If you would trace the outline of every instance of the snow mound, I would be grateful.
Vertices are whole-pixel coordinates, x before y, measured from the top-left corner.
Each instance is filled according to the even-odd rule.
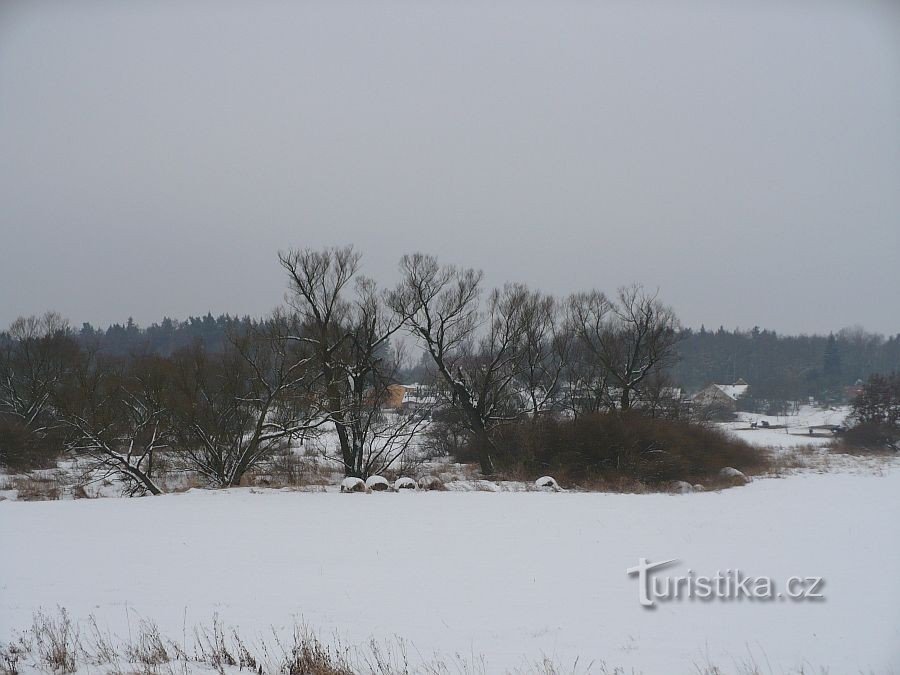
[[[543,476],[535,480],[534,484],[537,488],[554,491],[559,491],[560,488],[557,482],[553,477],[547,476]]]
[[[420,478],[418,482],[419,489],[424,490],[444,490],[444,484],[440,479],[434,476],[425,476]]]
[[[719,476],[724,479],[725,479],[734,485],[744,485],[750,482],[750,479],[742,472],[732,467],[725,467],[719,472]]]
[[[454,480],[444,483],[445,490],[460,492],[499,492],[503,491],[503,487],[499,484],[486,480]]]
[[[342,480],[340,488],[340,492],[366,492],[366,484],[362,479],[354,477],[347,477]]]
[[[694,487],[689,483],[685,481],[673,481],[670,485],[670,491],[676,494],[688,494],[694,492]]]
[[[373,491],[385,491],[390,489],[390,483],[382,476],[378,475],[374,475],[365,480],[365,487]]]
[[[416,490],[417,486],[416,482],[412,479],[408,477],[400,477],[395,481],[394,486],[394,490],[402,490],[407,489]]]
[[[496,492],[500,492],[501,488],[498,484],[487,480],[475,480],[474,483],[475,491]]]

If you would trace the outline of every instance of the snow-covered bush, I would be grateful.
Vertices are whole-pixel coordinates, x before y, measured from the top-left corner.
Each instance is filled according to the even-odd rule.
[[[420,490],[445,490],[444,484],[438,477],[428,475],[430,476],[424,476],[418,480],[418,486]]]
[[[412,479],[408,477],[400,477],[395,481],[394,486],[394,490],[416,490],[417,486],[416,482]]]
[[[377,475],[373,475],[366,479],[365,484],[366,488],[373,491],[386,491],[390,489],[390,484],[383,476]]]
[[[543,476],[535,480],[534,485],[538,488],[546,490],[555,491],[559,491],[560,488],[557,482],[553,477],[547,476]]]
[[[360,492],[366,492],[367,488],[366,484],[362,479],[354,477],[346,477],[341,483],[340,491],[349,493]]]

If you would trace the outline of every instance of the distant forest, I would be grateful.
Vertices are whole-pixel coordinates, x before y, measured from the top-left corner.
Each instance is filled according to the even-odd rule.
[[[889,337],[865,332],[860,328],[844,329],[829,335],[780,335],[773,331],[756,328],[749,330],[727,330],[721,327],[713,331],[703,328],[681,330],[677,348],[679,359],[672,371],[673,382],[691,393],[712,382],[729,383],[741,378],[749,383],[754,397],[776,400],[797,400],[812,396],[824,402],[839,402],[846,399],[846,387],[873,374],[900,371],[900,334]],[[215,316],[208,314],[181,321],[166,318],[143,329],[132,321],[99,329],[85,323],[74,335],[84,345],[94,345],[110,355],[121,356],[145,353],[169,356],[178,350],[199,342],[212,352],[224,349],[227,332],[253,324],[251,317]],[[403,380],[415,381],[423,378],[425,365],[410,364],[400,374]]]

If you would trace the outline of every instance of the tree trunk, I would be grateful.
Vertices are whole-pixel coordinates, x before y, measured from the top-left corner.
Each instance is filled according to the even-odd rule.
[[[630,409],[631,402],[630,399],[630,388],[627,386],[623,386],[622,392],[620,400],[620,406],[621,410],[625,411]]]
[[[149,476],[139,469],[133,467],[125,471],[149,492],[154,495],[158,495],[162,494],[162,491]]]
[[[495,448],[487,432],[483,430],[478,434],[479,454],[479,461],[482,474],[486,477],[493,476],[495,469],[492,458],[492,453]]]

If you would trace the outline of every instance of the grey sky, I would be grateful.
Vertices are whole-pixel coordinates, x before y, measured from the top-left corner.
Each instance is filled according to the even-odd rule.
[[[285,284],[274,254],[282,247],[354,243],[364,252],[366,273],[392,283],[399,254],[418,249],[486,270],[489,282],[524,281],[557,294],[594,286],[610,291],[633,280],[657,287],[687,325],[763,326],[789,332],[821,332],[856,323],[884,333],[900,333],[900,2],[515,2],[213,3],[191,2],[4,2],[0,10],[0,322],[52,308],[79,322],[105,324],[132,316],[141,323],[209,311],[259,315],[279,304]]]

